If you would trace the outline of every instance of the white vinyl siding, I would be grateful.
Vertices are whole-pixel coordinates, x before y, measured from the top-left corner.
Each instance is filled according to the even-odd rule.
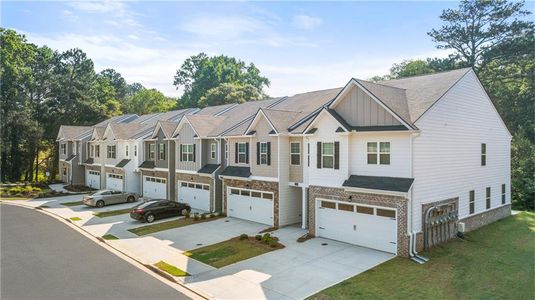
[[[474,74],[470,72],[454,86],[417,121],[415,125],[420,129],[420,135],[414,138],[413,151],[414,184],[412,198],[414,205],[412,210],[414,230],[421,231],[421,204],[459,197],[459,219],[469,216],[469,190],[475,190],[475,214],[485,211],[485,188],[489,186],[498,189],[505,182],[507,189],[506,194],[510,195],[510,136]],[[482,169],[480,159],[482,143],[486,143],[487,165]],[[499,197],[491,197],[491,207],[502,206],[499,194],[495,193]]]

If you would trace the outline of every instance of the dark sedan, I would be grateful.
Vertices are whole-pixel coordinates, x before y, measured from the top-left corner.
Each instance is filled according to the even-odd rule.
[[[148,202],[143,203],[133,208],[130,214],[130,217],[136,220],[143,221],[150,223],[157,219],[169,217],[180,216],[185,214],[191,212],[191,208],[188,204],[171,201],[161,199],[163,200],[152,200]]]

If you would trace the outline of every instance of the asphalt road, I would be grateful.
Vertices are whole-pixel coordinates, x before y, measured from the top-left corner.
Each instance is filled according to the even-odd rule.
[[[29,209],[7,205],[0,205],[0,299],[147,299],[189,299],[189,298],[113,254],[57,220],[40,212]]]

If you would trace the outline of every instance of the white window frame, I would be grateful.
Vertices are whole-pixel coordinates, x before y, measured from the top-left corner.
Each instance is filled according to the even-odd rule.
[[[302,165],[301,164],[301,143],[299,142],[291,142],[290,145],[290,164],[296,166]],[[293,158],[294,156],[298,156],[299,157],[297,165],[293,163]],[[294,144],[298,146],[298,152],[293,152],[293,148],[292,145],[294,145]],[[334,153],[334,148],[333,151]]]
[[[149,146],[149,160],[155,160],[156,144],[154,143],[150,143]]]
[[[181,144],[181,155],[182,153],[181,161],[192,162],[193,162],[193,144]]]
[[[481,153],[481,157],[480,160],[481,166],[486,166],[487,164],[487,144],[485,143],[481,143],[480,149]]]
[[[504,204],[506,203],[506,184],[502,184],[501,187],[501,203]]]
[[[75,142],[73,142],[73,153],[72,154],[76,155],[77,153],[77,143]]]
[[[137,145],[134,145],[134,157],[137,157]]]
[[[469,190],[469,215],[474,214],[475,212],[475,199],[476,195],[475,194],[475,190],[471,190],[470,192]],[[471,209],[471,206],[473,206],[473,209]],[[473,194],[473,198],[472,196]]]
[[[159,143],[158,148],[158,160],[165,160],[166,158],[166,144],[164,143]]]
[[[125,145],[125,155],[128,159],[129,155],[129,146],[127,145]]]
[[[237,149],[238,147],[238,163],[241,163],[246,164],[247,162],[247,148],[246,143],[236,143],[238,144]],[[240,146],[243,145],[243,149],[241,150],[240,151]],[[243,162],[242,159],[242,154],[243,156]]]
[[[366,161],[368,165],[390,165],[391,163],[391,144],[389,141],[385,141],[379,142],[371,141],[373,142],[367,142],[366,145]],[[382,163],[381,158],[382,155],[388,155],[388,163]],[[385,144],[389,145],[387,151],[382,151],[381,146]],[[370,154],[375,156],[375,162],[370,162],[369,158]],[[377,151],[370,151],[369,146],[371,144],[375,144],[375,150]]]
[[[107,158],[115,159],[116,157],[116,146],[114,145],[108,145],[107,148]]]
[[[90,145],[90,152],[89,157],[93,158],[95,154],[95,145]]]
[[[96,158],[100,158],[100,145],[95,145],[95,156]]]
[[[216,143],[211,143],[210,147],[211,153],[211,159],[216,159],[217,146]]]
[[[268,150],[267,142],[260,142],[259,147],[260,166],[261,165],[267,165],[268,161]]]
[[[334,150],[335,144],[336,143],[332,142],[321,143],[322,151],[321,156],[322,164],[322,168],[333,169],[334,169],[334,156],[335,148]],[[332,144],[332,154],[325,154],[325,145],[329,145],[327,144]],[[332,165],[330,166],[325,166],[325,158],[326,158],[328,157],[332,158]]]
[[[60,148],[63,155],[66,155],[67,149],[66,151],[67,147],[66,143],[62,143],[61,145],[60,143]]]
[[[492,200],[491,196],[492,192],[491,191],[491,187],[486,187],[485,192],[485,201],[486,199],[485,206],[486,210],[491,209],[492,207]]]
[[[228,153],[229,155],[228,150],[228,143],[225,143],[225,162],[228,163]]]

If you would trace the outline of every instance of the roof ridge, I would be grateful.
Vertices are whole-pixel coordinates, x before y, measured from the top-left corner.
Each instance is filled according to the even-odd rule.
[[[385,80],[379,81],[383,83],[386,82],[398,81],[420,77],[437,75],[451,72],[463,70],[466,70],[466,72],[471,69],[473,68],[471,67],[465,67],[467,68],[462,68],[450,70],[443,71],[425,74],[416,75],[407,77],[399,78],[395,79]]]
[[[294,94],[294,95],[288,97],[293,97],[298,95],[302,95],[311,93],[320,92],[331,90],[339,89],[343,89],[345,87],[337,87],[333,88],[329,88],[316,90],[304,92]]]
[[[404,91],[405,91],[408,89],[396,87],[384,84],[377,82],[355,78],[352,78],[357,81],[362,81],[368,83],[369,83],[386,87],[394,89],[398,89]],[[407,77],[405,78],[409,78],[411,77]]]
[[[268,108],[260,108],[260,110],[268,110],[273,111],[288,112],[297,113],[301,113],[300,111],[284,110],[280,109]]]

